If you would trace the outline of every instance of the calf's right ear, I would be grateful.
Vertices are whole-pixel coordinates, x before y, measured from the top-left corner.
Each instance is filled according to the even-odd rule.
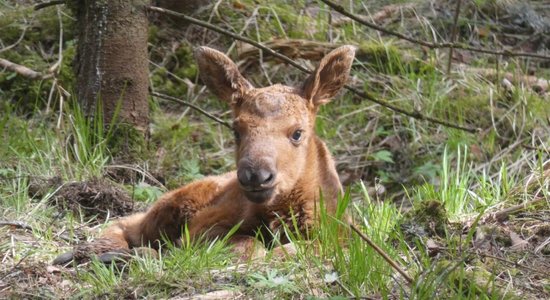
[[[194,55],[198,65],[200,77],[205,84],[218,98],[231,104],[234,104],[236,99],[237,99],[253,88],[252,84],[245,79],[239,71],[237,65],[228,57],[223,53],[208,47],[201,46],[203,47],[197,47],[194,51]]]
[[[302,86],[302,96],[311,103],[313,107],[317,108],[321,105],[327,103],[345,84],[348,79],[350,71],[355,54],[355,47],[347,45],[349,46],[342,46],[332,51],[321,60],[318,67],[309,77]]]

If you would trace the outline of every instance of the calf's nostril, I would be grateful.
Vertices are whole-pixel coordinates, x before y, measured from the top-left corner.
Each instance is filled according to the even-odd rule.
[[[270,173],[269,174],[262,184],[268,184],[272,182],[273,182],[275,176],[273,175],[275,174]]]
[[[264,169],[260,169],[258,172],[258,182],[256,182],[260,185],[265,185],[271,183],[274,179],[274,175],[270,170]]]

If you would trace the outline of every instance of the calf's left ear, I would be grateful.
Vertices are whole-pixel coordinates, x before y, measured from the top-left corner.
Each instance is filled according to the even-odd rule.
[[[318,67],[308,79],[304,83],[302,87],[302,96],[310,102],[316,108],[321,105],[329,102],[332,97],[344,86],[348,79],[351,67],[355,54],[355,47],[347,45],[348,46],[342,46],[332,51],[322,59]]]

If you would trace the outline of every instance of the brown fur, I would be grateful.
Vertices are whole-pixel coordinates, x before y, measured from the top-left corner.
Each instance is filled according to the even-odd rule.
[[[346,82],[354,55],[354,49],[349,46],[343,46],[333,51],[323,58],[318,69],[307,79],[302,87],[295,88],[278,85],[256,89],[240,74],[235,64],[221,52],[205,47],[198,48],[195,53],[202,79],[212,92],[231,105],[234,116],[234,128],[238,135],[236,156],[238,169],[245,177],[239,177],[238,172],[231,172],[224,175],[208,177],[165,194],[145,213],[137,214],[124,218],[107,228],[100,239],[96,243],[101,250],[121,248],[125,249],[147,245],[158,247],[162,235],[177,243],[182,235],[182,228],[188,227],[191,237],[205,236],[209,238],[223,237],[237,224],[242,223],[235,235],[230,239],[239,251],[248,251],[257,232],[263,233],[266,240],[270,238],[269,231],[276,232],[281,229],[282,222],[292,226],[291,214],[295,215],[299,229],[304,231],[314,224],[315,214],[318,209],[321,191],[329,212],[335,212],[338,195],[342,190],[332,158],[324,143],[315,135],[314,128],[316,113],[320,105],[328,102]],[[250,187],[246,186],[241,179],[260,170],[273,176],[271,182],[267,175],[261,178],[264,183]],[[302,136],[298,142],[290,139],[300,129]]]

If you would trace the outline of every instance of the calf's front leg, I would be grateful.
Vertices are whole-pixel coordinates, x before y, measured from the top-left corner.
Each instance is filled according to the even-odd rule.
[[[75,246],[74,251],[60,255],[54,260],[53,264],[65,264],[73,260],[81,260],[97,255],[103,262],[108,262],[117,256],[112,252],[124,255],[130,253],[130,249],[145,246],[157,249],[167,240],[173,243],[178,243],[185,225],[197,212],[210,205],[215,196],[226,183],[228,176],[210,177],[187,185],[179,189],[166,193],[145,213],[138,213],[121,219],[109,226],[98,239],[90,243],[85,243]]]

